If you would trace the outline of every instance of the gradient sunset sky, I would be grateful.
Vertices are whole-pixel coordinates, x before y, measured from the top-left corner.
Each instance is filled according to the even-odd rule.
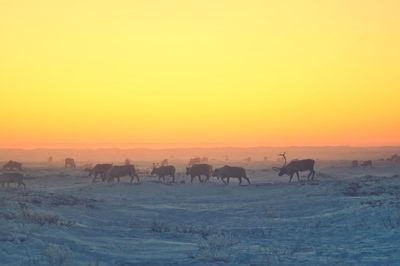
[[[0,0],[0,147],[162,147],[213,146],[348,145],[359,146],[400,145],[400,1],[394,0],[273,0],[248,0],[244,1],[224,0],[148,0],[144,1],[124,0]]]

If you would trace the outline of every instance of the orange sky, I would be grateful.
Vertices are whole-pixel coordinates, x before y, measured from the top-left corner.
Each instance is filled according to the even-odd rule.
[[[398,104],[400,97],[400,2],[396,0],[343,0],[331,1],[309,0],[268,1],[254,0],[245,1],[223,0],[218,1],[164,0],[133,1],[123,0],[74,0],[64,1],[42,0],[1,0],[0,5],[0,112],[0,147],[133,147],[298,145],[348,145],[359,146],[400,145],[400,109]]]

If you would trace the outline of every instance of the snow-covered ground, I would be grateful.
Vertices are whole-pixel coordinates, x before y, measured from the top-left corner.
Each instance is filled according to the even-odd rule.
[[[316,180],[299,184],[295,178],[293,183],[288,184],[288,177],[278,177],[270,168],[254,167],[248,171],[252,184],[248,186],[237,186],[236,180],[227,186],[216,180],[208,184],[188,183],[189,178],[184,176],[182,167],[175,184],[158,183],[155,177],[142,177],[141,185],[131,185],[126,177],[120,184],[92,183],[81,170],[67,170],[59,168],[32,167],[26,170],[27,189],[0,188],[0,265],[400,265],[400,167],[383,162],[372,169],[351,169],[348,162],[327,162],[319,164]]]

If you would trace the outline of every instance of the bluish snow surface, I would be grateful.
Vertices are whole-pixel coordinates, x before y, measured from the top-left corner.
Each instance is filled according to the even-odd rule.
[[[228,187],[216,180],[206,185],[196,183],[192,184],[182,174],[176,179],[187,183],[166,184],[157,183],[155,177],[142,177],[141,185],[130,185],[125,177],[120,184],[92,183],[90,179],[84,178],[82,172],[72,170],[32,168],[27,173],[27,190],[0,188],[0,265],[325,265],[400,265],[400,186],[399,167],[387,165],[370,169],[351,169],[347,167],[327,167],[318,169],[319,174],[314,182],[308,181],[288,183],[288,177],[279,178],[272,170],[253,169],[250,173],[252,185],[239,187],[234,179]]]

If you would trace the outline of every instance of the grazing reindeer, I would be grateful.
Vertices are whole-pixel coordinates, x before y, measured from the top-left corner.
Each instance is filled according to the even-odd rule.
[[[10,160],[11,161],[9,161],[3,166],[3,170],[14,171],[12,170],[17,170],[22,171],[22,163]]]
[[[94,168],[89,168],[89,177],[93,175],[94,176],[92,181],[93,183],[96,182],[97,176],[100,175],[103,182],[105,181],[106,177],[108,171],[112,168],[113,164],[96,164]]]
[[[156,167],[156,164],[153,164],[153,168],[151,174],[152,175],[156,175],[159,177],[159,181],[161,181],[161,177],[165,183],[165,177],[167,176],[171,176],[173,180],[172,181],[174,184],[175,180],[175,175],[176,169],[175,167],[171,165]]]
[[[238,178],[239,180],[239,185],[241,185],[242,181],[242,179],[245,179],[250,185],[250,181],[246,174],[246,172],[244,168],[240,167],[224,166],[225,167],[215,169],[213,173],[213,176],[220,178],[221,178],[222,182],[227,185],[229,184],[230,178]],[[227,182],[226,183],[225,178],[227,178]]]
[[[315,161],[311,159],[301,160],[294,160],[287,164],[286,153],[280,154],[280,156],[282,156],[284,160],[284,164],[281,168],[273,167],[273,170],[279,172],[278,176],[288,175],[290,178],[289,183],[291,182],[294,175],[295,173],[297,177],[299,182],[300,182],[299,172],[310,171],[309,175],[308,175],[307,179],[311,179],[313,180],[315,176],[315,171],[314,169]]]
[[[368,161],[365,161],[361,163],[361,167],[371,167],[372,169],[373,165],[373,164],[371,160],[366,160]]]
[[[351,164],[353,168],[358,168],[359,164],[360,163],[356,160],[353,160]]]
[[[136,176],[137,182],[138,183],[140,183],[140,180],[136,169],[134,165],[123,165],[119,166],[112,166],[107,173],[108,182],[110,182],[117,178],[119,184],[120,180],[120,178],[123,177],[127,176],[131,177],[131,179],[130,183],[133,183],[133,180]]]
[[[208,164],[195,164],[186,168],[186,175],[190,175],[191,177],[191,183],[192,183],[194,178],[197,177],[198,177],[200,183],[207,183],[211,176],[212,176],[213,170],[212,166]],[[205,176],[206,177],[204,181],[201,178],[201,176]]]
[[[4,188],[6,182],[8,188],[10,185],[10,183],[17,183],[19,188],[22,184],[25,190],[26,186],[24,182],[23,183],[24,175],[21,173],[14,173],[10,172],[12,173],[4,173],[0,175],[0,179]]]
[[[396,154],[393,155],[389,158],[386,160],[396,163],[400,163],[400,156]]]
[[[71,158],[66,158],[65,161],[65,168],[76,168],[75,160]]]

